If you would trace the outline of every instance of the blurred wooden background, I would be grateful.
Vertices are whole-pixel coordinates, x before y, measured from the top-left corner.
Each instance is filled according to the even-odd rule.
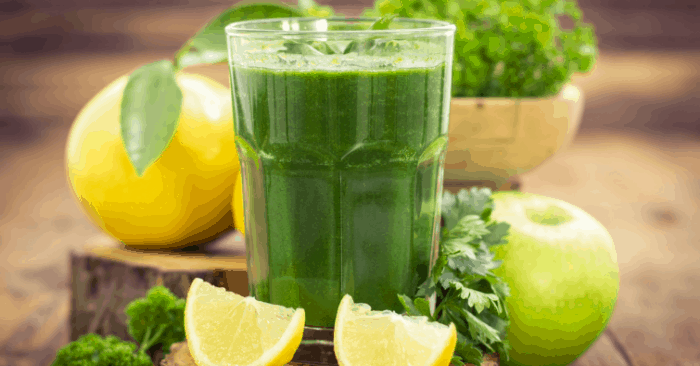
[[[607,226],[616,243],[621,271],[621,288],[617,308],[607,332],[576,365],[700,365],[700,217],[697,213],[700,202],[700,87],[700,4],[695,0],[580,0],[586,18],[595,24],[602,51],[596,70],[574,81],[584,89],[586,105],[581,131],[571,147],[523,177],[524,190],[564,199],[585,209]],[[68,288],[68,251],[101,234],[79,210],[65,179],[63,153],[69,126],[83,104],[111,81],[145,63],[168,57],[202,25],[233,2],[220,0],[156,0],[3,0],[0,4],[0,230],[0,365],[49,365],[59,347],[67,343]],[[330,4],[345,15],[356,15],[372,1],[326,0],[319,3]],[[228,85],[225,66],[196,69]]]

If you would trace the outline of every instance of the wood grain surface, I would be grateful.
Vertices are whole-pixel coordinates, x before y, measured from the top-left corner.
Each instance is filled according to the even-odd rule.
[[[521,178],[522,190],[566,200],[588,211],[608,228],[616,244],[621,273],[621,285],[617,306],[607,331],[574,365],[627,366],[661,365],[700,366],[700,244],[699,240],[700,170],[700,102],[700,57],[697,24],[687,22],[697,9],[691,0],[660,9],[656,1],[588,0],[586,16],[596,22],[603,48],[595,71],[575,78],[587,97],[581,130],[573,145]],[[0,241],[0,366],[49,365],[57,349],[69,342],[69,252],[102,235],[80,210],[67,184],[64,168],[64,148],[71,121],[87,100],[111,81],[145,63],[170,57],[179,45],[211,17],[227,6],[228,2],[209,0],[196,4],[183,0],[148,3],[131,0],[123,2],[76,0],[65,4],[47,0],[10,0],[0,6],[0,66]],[[199,67],[192,69],[228,84],[226,66]],[[345,13],[356,13],[358,8],[348,5]]]

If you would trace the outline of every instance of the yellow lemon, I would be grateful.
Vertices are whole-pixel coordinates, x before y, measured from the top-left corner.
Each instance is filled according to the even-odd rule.
[[[282,366],[291,361],[302,340],[305,318],[304,308],[294,309],[260,302],[251,297],[244,297],[211,285],[196,277],[192,283],[187,296],[185,312],[185,331],[190,353],[198,366],[240,365],[238,366]]]
[[[366,304],[356,304],[350,295],[345,295],[339,306],[334,329],[334,344],[335,354],[340,366],[364,366],[373,365],[396,366],[412,365],[417,366],[448,366],[456,348],[457,334],[454,324],[447,325],[428,321],[428,317],[415,317],[403,316],[390,311],[374,311]]]
[[[97,94],[78,114],[69,133],[66,155],[67,171],[73,191],[91,219],[105,231],[129,246],[143,248],[173,248],[203,243],[214,238],[232,226],[231,204],[234,181],[240,169],[235,146],[230,92],[227,88],[212,80],[198,75],[180,73],[175,77],[183,95],[181,114],[173,139],[158,159],[139,178],[129,160],[121,138],[119,118],[122,94],[127,82],[127,75],[119,78]]]
[[[236,177],[234,186],[233,199],[232,203],[233,211],[234,227],[238,230],[245,235],[243,199],[242,178],[240,171]]]

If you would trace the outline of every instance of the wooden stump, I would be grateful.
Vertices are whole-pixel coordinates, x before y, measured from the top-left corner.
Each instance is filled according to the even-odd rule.
[[[499,185],[498,183],[490,181],[476,181],[454,180],[444,180],[444,189],[456,194],[460,189],[469,189],[472,187],[484,187],[489,188],[493,191],[500,191],[513,190],[518,191],[522,190],[522,186],[521,179],[517,176],[513,176],[507,180],[505,184]]]
[[[165,357],[159,366],[197,366],[190,354],[187,342],[180,342],[172,345],[170,354]],[[485,354],[484,360],[480,366],[498,366],[499,364],[498,354]],[[294,362],[290,362],[286,366],[312,366],[306,364]],[[473,366],[475,365],[467,364]]]
[[[185,298],[193,278],[200,278],[209,283],[238,293],[245,296],[248,294],[244,243],[240,234],[232,231],[205,246],[204,249],[190,248],[174,251],[137,250],[128,248],[108,237],[101,237],[87,244],[82,251],[71,253],[71,281],[70,340],[73,341],[85,334],[114,335],[122,339],[134,341],[128,334],[126,325],[127,319],[124,310],[127,304],[136,298],[143,297],[152,286],[163,285],[172,291],[178,297]],[[155,354],[151,356],[159,362],[160,356]]]

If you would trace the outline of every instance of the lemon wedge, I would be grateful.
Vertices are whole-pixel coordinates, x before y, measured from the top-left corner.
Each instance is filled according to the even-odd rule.
[[[389,311],[372,311],[368,304],[355,304],[350,295],[345,295],[339,307],[334,330],[334,349],[339,365],[344,366],[448,366],[455,350],[457,337],[455,325],[448,326],[435,322],[430,322],[427,317],[409,317]]]
[[[185,312],[185,330],[190,353],[198,366],[281,366],[290,362],[301,342],[305,320],[304,309],[293,309],[261,302],[251,297],[244,297],[212,285],[196,278],[192,283],[187,296]]]

